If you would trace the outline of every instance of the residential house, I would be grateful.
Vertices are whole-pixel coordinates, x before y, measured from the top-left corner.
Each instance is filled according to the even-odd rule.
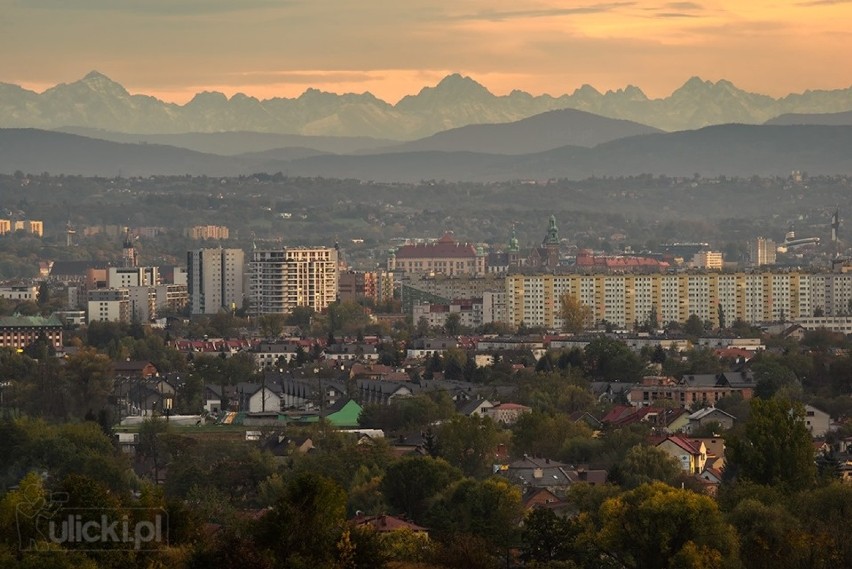
[[[746,400],[750,399],[753,395],[755,384],[753,376],[749,370],[742,372],[726,372],[718,374],[692,374],[684,375],[680,381],[670,377],[651,376],[643,378],[640,383],[632,386],[628,395],[628,399],[631,404],[637,406],[649,405],[658,400],[665,400],[672,401],[683,407],[690,407],[697,403],[703,402],[707,404],[714,405],[718,400],[731,395],[739,394]]]
[[[564,495],[568,488],[573,482],[568,472],[571,468],[569,465],[548,459],[531,458],[526,456],[522,459],[501,467],[496,473],[507,479],[513,484],[520,487],[526,491],[531,488],[546,489],[557,495]]]
[[[113,363],[113,367],[116,377],[143,378],[149,378],[159,374],[155,365],[148,361],[135,361],[127,360]]]
[[[805,423],[813,438],[822,438],[830,431],[831,421],[829,414],[811,405],[805,405]]]
[[[380,534],[397,531],[404,530],[411,532],[419,536],[428,537],[428,530],[425,528],[397,517],[385,514],[370,516],[359,514],[350,520],[351,525],[358,527],[369,528]]]
[[[376,346],[371,344],[359,343],[345,344],[347,343],[336,343],[326,347],[324,351],[324,357],[328,360],[339,362],[342,361],[378,361],[379,357]]]
[[[280,386],[273,384],[271,385],[256,385],[256,391],[244,394],[248,397],[246,412],[252,413],[277,412],[281,410],[282,400],[280,393]]]
[[[720,409],[713,407],[707,407],[694,412],[688,416],[689,423],[685,432],[692,433],[696,432],[701,428],[711,424],[716,424],[722,432],[733,428],[736,418],[732,415]]]
[[[420,359],[430,357],[436,354],[442,354],[449,349],[458,348],[458,341],[453,338],[442,337],[440,338],[421,338],[416,340],[407,348],[406,358]]]
[[[459,414],[470,417],[476,416],[479,417],[487,416],[490,410],[494,408],[493,404],[487,400],[476,398],[476,399],[456,401],[456,410]]]
[[[532,411],[531,407],[513,403],[502,403],[493,406],[485,411],[485,414],[490,417],[494,422],[506,425],[513,425],[521,415]]]
[[[521,460],[505,465],[501,465],[495,474],[507,479],[512,483],[522,488],[524,494],[534,489],[546,489],[556,496],[562,496],[571,484],[584,483],[594,485],[605,484],[608,476],[606,470],[594,469],[589,469],[583,466],[575,468],[570,465],[548,459],[534,458],[526,456]]]
[[[655,446],[675,458],[683,471],[690,474],[698,474],[703,471],[707,458],[707,452],[706,447],[701,440],[691,439],[676,435],[670,435],[666,437],[655,441]]]

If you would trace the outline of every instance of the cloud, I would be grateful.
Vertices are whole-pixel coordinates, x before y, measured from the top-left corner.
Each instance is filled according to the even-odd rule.
[[[659,12],[654,15],[654,17],[663,18],[700,18],[701,16],[694,14],[685,13],[679,12]]]
[[[42,10],[85,11],[105,11],[160,15],[164,16],[175,15],[193,15],[213,13],[240,12],[285,7],[292,2],[277,0],[127,0],[122,1],[114,0],[18,0],[17,4],[24,8]]]
[[[554,17],[570,15],[595,14],[609,12],[628,7],[634,6],[636,2],[630,1],[626,2],[619,2],[601,3],[571,8],[512,10],[505,11],[485,10],[472,14],[450,17],[450,19],[461,20],[473,20],[502,21],[516,19],[541,18]]]
[[[225,82],[234,86],[249,84],[257,85],[266,84],[302,84],[311,83],[324,84],[347,83],[363,83],[385,79],[383,76],[363,71],[329,70],[293,70],[291,71],[250,71],[224,74]]]
[[[800,6],[809,7],[822,6],[826,6],[844,4],[852,3],[852,0],[814,0],[806,2],[800,2],[795,5]]]
[[[668,9],[677,10],[681,10],[685,11],[690,10],[702,10],[704,6],[694,2],[685,1],[681,2],[670,2],[665,4],[664,7]]]

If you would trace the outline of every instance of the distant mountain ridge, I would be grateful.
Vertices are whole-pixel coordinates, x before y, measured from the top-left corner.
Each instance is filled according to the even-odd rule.
[[[239,93],[230,98],[215,92],[200,93],[183,106],[140,94],[131,95],[124,87],[95,70],[77,82],[57,85],[40,94],[15,85],[0,83],[0,127],[53,129],[80,127],[127,133],[152,134],[202,133],[240,131],[319,136],[369,137],[382,139],[411,140],[467,125],[512,122],[553,110],[576,109],[611,118],[629,120],[664,130],[693,129],[715,124],[734,123],[761,124],[777,116],[790,113],[834,113],[852,110],[852,88],[806,92],[777,98],[745,92],[724,79],[715,83],[694,77],[666,98],[650,99],[636,86],[603,93],[586,84],[570,94],[534,96],[519,90],[497,97],[471,78],[455,74],[446,77],[433,87],[426,87],[392,105],[368,93],[339,95],[310,88],[297,98],[275,98],[263,100]]]
[[[197,175],[232,176],[262,172],[299,176],[358,179],[385,182],[414,182],[433,179],[480,182],[510,180],[582,179],[594,176],[619,176],[647,174],[691,177],[695,173],[705,176],[786,176],[793,170],[803,170],[812,175],[852,174],[852,126],[825,126],[721,125],[690,131],[638,135],[611,141],[592,148],[569,146],[523,155],[505,155],[458,151],[454,152],[426,151],[360,155],[322,154],[309,149],[291,148],[233,156],[205,154],[186,149],[154,144],[131,144],[92,139],[70,134],[30,129],[0,129],[0,172],[10,174],[18,169],[24,172],[98,176]]]

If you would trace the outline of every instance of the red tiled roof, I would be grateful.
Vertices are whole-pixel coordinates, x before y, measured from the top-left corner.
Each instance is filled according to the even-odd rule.
[[[669,263],[651,258],[643,257],[621,257],[595,256],[586,251],[577,254],[576,261],[576,266],[581,267],[603,267],[611,269],[646,267],[661,268],[667,268]]]
[[[398,248],[395,254],[397,259],[427,258],[476,258],[476,248],[470,244],[461,244],[455,241],[452,236],[448,233],[436,242],[419,244],[404,245]]]
[[[691,454],[695,455],[700,454],[700,441],[698,448],[694,442],[679,436],[674,436],[674,435],[665,438],[655,445],[658,446],[667,440],[670,441]]]
[[[393,516],[387,515],[365,516],[361,515],[354,518],[350,522],[357,526],[370,527],[379,532],[389,532],[406,529],[415,532],[425,532],[427,529],[402,519]]]
[[[523,405],[512,403],[503,403],[493,407],[493,409],[498,410],[527,410],[531,408]]]

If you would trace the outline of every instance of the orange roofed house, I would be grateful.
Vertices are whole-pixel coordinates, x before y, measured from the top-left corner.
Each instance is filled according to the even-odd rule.
[[[450,276],[457,275],[483,276],[486,272],[486,256],[473,245],[468,243],[463,244],[456,241],[451,233],[447,233],[435,242],[427,243],[407,244],[400,247],[389,256],[387,266],[388,271],[401,271],[410,274],[414,273],[441,274]]]

